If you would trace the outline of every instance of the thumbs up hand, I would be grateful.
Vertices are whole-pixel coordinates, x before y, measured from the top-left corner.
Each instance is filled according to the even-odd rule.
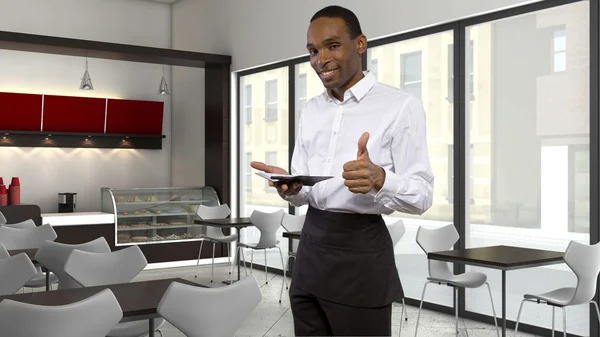
[[[367,145],[369,138],[369,133],[363,133],[358,142],[358,146],[357,159],[349,162],[345,163],[343,167],[344,171],[342,175],[345,184],[351,192],[365,194],[374,189],[378,191],[382,188],[385,180],[385,171],[381,167],[374,164],[370,159],[367,147]]]

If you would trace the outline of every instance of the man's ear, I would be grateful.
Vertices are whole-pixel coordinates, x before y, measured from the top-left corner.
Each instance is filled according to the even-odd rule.
[[[362,55],[362,54],[366,52],[367,48],[367,39],[365,35],[361,34],[356,38],[356,42],[357,52]]]

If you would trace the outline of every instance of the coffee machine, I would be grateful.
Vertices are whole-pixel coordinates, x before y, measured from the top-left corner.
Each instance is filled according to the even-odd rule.
[[[58,193],[58,212],[61,213],[71,213],[75,211],[77,198],[77,193]]]

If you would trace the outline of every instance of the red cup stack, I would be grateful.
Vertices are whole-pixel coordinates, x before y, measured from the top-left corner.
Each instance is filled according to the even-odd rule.
[[[8,204],[8,198],[6,186],[4,184],[0,184],[0,206],[7,206]],[[0,181],[1,183],[1,179]]]
[[[11,181],[11,185],[9,187],[9,194],[8,199],[9,205],[19,205],[20,203],[20,185],[19,178],[17,177],[13,177]]]

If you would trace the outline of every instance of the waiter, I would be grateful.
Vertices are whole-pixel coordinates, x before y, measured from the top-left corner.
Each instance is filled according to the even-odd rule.
[[[292,174],[335,176],[310,187],[297,183],[274,185],[282,197],[294,206],[309,205],[300,241],[289,294],[296,336],[391,336],[392,302],[403,299],[404,295],[395,264],[391,238],[381,215],[396,211],[420,215],[431,206],[434,179],[427,151],[425,113],[421,102],[403,90],[378,83],[373,74],[362,72],[361,60],[367,48],[367,40],[354,13],[340,6],[329,6],[317,12],[310,21],[306,46],[310,55],[310,62],[326,89],[324,93],[310,100],[302,110],[291,166]],[[252,161],[251,167],[270,173],[288,174],[284,169]]]

